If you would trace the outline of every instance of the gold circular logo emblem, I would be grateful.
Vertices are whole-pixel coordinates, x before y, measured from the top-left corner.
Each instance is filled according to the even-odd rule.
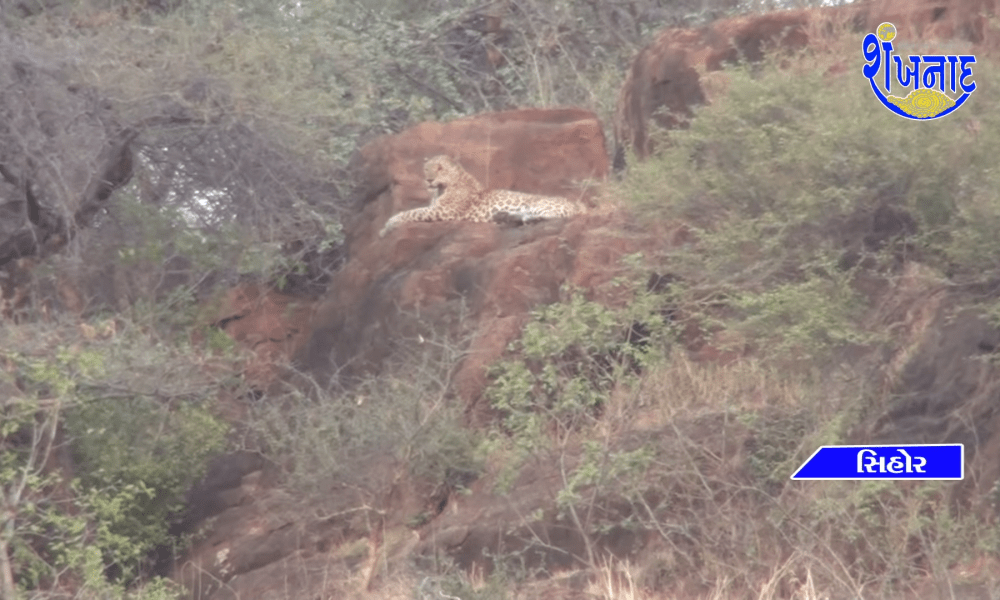
[[[896,27],[892,24],[887,22],[879,25],[876,31],[876,36],[882,41],[888,42],[894,39],[896,35]]]

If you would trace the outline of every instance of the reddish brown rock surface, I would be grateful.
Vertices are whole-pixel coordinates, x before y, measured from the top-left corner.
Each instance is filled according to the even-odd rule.
[[[462,331],[471,336],[470,353],[456,375],[454,385],[459,401],[474,402],[486,384],[486,366],[495,361],[518,333],[534,307],[557,300],[564,283],[578,286],[607,300],[615,300],[607,283],[622,271],[621,256],[656,246],[649,234],[640,237],[624,218],[606,206],[598,207],[591,188],[579,184],[604,180],[608,172],[607,152],[600,122],[591,112],[576,109],[511,111],[444,123],[424,123],[398,135],[379,139],[361,149],[354,166],[361,176],[356,215],[345,223],[347,263],[331,280],[328,293],[318,303],[308,324],[302,318],[311,303],[246,285],[231,291],[214,313],[215,322],[240,343],[257,353],[247,369],[256,383],[265,385],[275,373],[267,367],[294,356],[311,373],[348,383],[354,377],[377,373],[402,337],[417,335],[429,325],[448,333]],[[343,572],[365,567],[342,548],[333,559],[324,552],[346,543],[366,543],[359,556],[407,553],[419,543],[422,553],[451,548],[446,539],[438,545],[438,528],[427,541],[405,526],[405,519],[421,511],[425,495],[412,485],[397,481],[386,457],[373,464],[368,484],[344,491],[341,508],[364,505],[372,509],[325,519],[287,513],[293,502],[274,489],[261,489],[259,464],[218,469],[236,474],[217,486],[208,477],[190,505],[212,507],[192,517],[188,526],[217,513],[207,535],[174,570],[174,577],[185,582],[199,598],[267,597],[274,581],[292,581],[297,590],[330,593],[321,574],[335,567],[334,580],[342,581]],[[437,154],[449,154],[488,187],[579,197],[595,209],[593,214],[520,226],[456,222],[406,224],[381,239],[376,234],[390,215],[430,202],[422,174],[423,160]],[[463,556],[481,549],[481,541],[456,543],[453,550]],[[531,507],[546,505],[546,489],[525,499]],[[367,539],[371,519],[380,522],[385,536]],[[483,510],[496,511],[479,505],[462,520]]]
[[[651,118],[662,128],[673,129],[681,126],[692,116],[691,107],[705,103],[708,99],[702,81],[703,72],[720,70],[726,62],[732,62],[742,56],[749,60],[761,60],[766,43],[778,43],[790,48],[801,48],[809,42],[806,28],[812,16],[812,11],[800,10],[722,20],[698,30],[674,28],[665,30],[635,58],[620,91],[614,127],[618,147],[616,163],[624,147],[631,147],[639,158],[646,158],[652,150],[648,129]]]
[[[308,336],[314,303],[311,299],[294,297],[256,284],[243,284],[227,291],[212,309],[213,316],[211,322],[226,332],[238,344],[252,352],[246,364],[244,375],[248,382],[259,387],[265,387],[274,381],[278,374],[278,366],[284,364],[303,347]]]
[[[361,149],[357,161],[364,183],[357,195],[359,211],[346,227],[348,262],[332,279],[329,292],[316,311],[310,344],[299,357],[312,372],[351,377],[373,372],[392,351],[395,336],[416,336],[419,322],[444,324],[466,313],[466,327],[472,331],[472,353],[456,377],[458,395],[472,401],[485,384],[485,366],[495,360],[517,333],[532,308],[558,300],[560,287],[568,283],[595,291],[617,273],[619,258],[651,243],[630,233],[621,217],[604,208],[598,210],[591,189],[580,183],[601,181],[608,173],[607,152],[600,123],[594,114],[580,109],[540,110],[533,109],[484,115],[447,123],[424,123],[398,135],[378,140]],[[457,222],[409,223],[381,239],[376,234],[391,214],[430,203],[421,168],[425,159],[440,153],[452,156],[489,188],[579,197],[595,209],[594,214],[518,227]]]

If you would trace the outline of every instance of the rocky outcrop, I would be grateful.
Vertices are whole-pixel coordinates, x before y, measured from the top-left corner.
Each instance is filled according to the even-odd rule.
[[[328,293],[315,304],[247,284],[229,292],[212,311],[211,321],[255,354],[246,371],[257,387],[265,387],[276,375],[273,365],[294,356],[302,367],[321,378],[350,384],[351,379],[378,372],[401,339],[434,330],[471,336],[471,348],[453,381],[457,397],[473,405],[486,383],[486,366],[495,361],[518,334],[533,308],[559,299],[563,284],[582,287],[591,295],[613,300],[615,289],[607,283],[624,268],[619,258],[661,244],[647,233],[640,237],[623,216],[597,202],[592,184],[604,179],[609,171],[602,126],[592,112],[576,109],[514,111],[484,115],[446,123],[424,123],[395,136],[378,139],[360,150],[353,166],[361,183],[356,194],[356,214],[345,223],[347,261],[330,282]],[[408,554],[454,550],[460,562],[487,542],[477,533],[454,547],[436,527],[428,540],[406,525],[406,518],[423,511],[426,498],[418,483],[397,480],[390,457],[373,457],[367,482],[336,493],[324,508],[304,510],[277,489],[261,485],[268,477],[256,464],[218,468],[231,476],[221,483],[208,478],[192,495],[190,516],[182,526],[191,531],[210,518],[205,537],[170,572],[199,598],[286,597],[274,582],[284,582],[304,594],[344,594],[350,590],[327,588],[329,581],[345,581],[348,574],[374,568],[366,562]],[[429,203],[423,172],[423,159],[440,154],[452,156],[487,187],[583,199],[593,210],[592,214],[519,226],[490,223],[447,222],[406,224],[382,239],[376,234],[391,214]],[[461,528],[481,509],[496,515],[498,509],[482,506],[463,512]],[[548,506],[548,496],[538,496],[524,506]]]
[[[204,532],[190,552],[169,571],[198,598],[361,597],[376,586],[380,595],[395,581],[406,581],[398,596],[411,597],[421,578],[409,566],[432,573],[443,556],[470,573],[489,573],[493,556],[517,556],[526,570],[544,566],[552,589],[536,597],[583,593],[588,555],[635,561],[665,553],[697,560],[696,530],[688,531],[687,519],[725,522],[728,513],[706,514],[714,506],[725,512],[738,498],[749,469],[747,456],[786,436],[790,417],[776,413],[752,427],[722,411],[626,434],[610,443],[619,449],[653,446],[662,461],[694,460],[698,467],[695,483],[672,471],[649,485],[642,497],[655,522],[671,524],[669,531],[619,525],[636,517],[635,508],[610,491],[594,496],[590,524],[573,523],[555,502],[581,452],[569,447],[558,465],[538,461],[519,470],[511,494],[497,493],[498,468],[489,468],[479,480],[466,482],[470,493],[438,492],[408,475],[395,457],[373,454],[354,467],[359,480],[335,484],[323,500],[294,498],[278,486],[267,465],[253,455],[234,455],[214,464],[209,478],[191,494],[185,530]],[[619,272],[622,255],[694,241],[684,227],[649,233],[615,210],[518,227],[488,223],[412,223],[381,239],[376,233],[390,214],[428,202],[420,167],[424,156],[450,152],[481,180],[494,177],[510,188],[539,193],[570,193],[573,180],[602,177],[608,169],[597,119],[584,111],[526,112],[483,116],[444,124],[428,123],[364,147],[355,166],[367,177],[358,195],[357,214],[347,225],[348,259],[306,324],[302,320],[312,305],[249,286],[233,291],[216,314],[217,324],[269,362],[295,356],[325,377],[357,377],[378,372],[401,337],[421,334],[423,325],[472,335],[471,351],[454,380],[456,400],[474,404],[486,384],[485,370],[519,333],[532,308],[559,298],[559,286],[570,282],[605,302],[623,301],[608,283]],[[973,312],[952,313],[960,297],[915,263],[909,263],[896,281],[880,280],[869,291],[876,306],[866,326],[894,333],[894,352],[863,375],[882,382],[886,404],[873,403],[850,439],[859,443],[964,442],[971,458],[968,481],[954,488],[952,500],[985,512],[989,496],[977,481],[991,485],[997,476],[996,370],[987,359],[1000,343],[998,333]],[[725,339],[699,345],[697,331],[686,344],[694,356],[713,361],[734,359],[718,351]],[[681,562],[648,584],[659,589],[686,585]],[[537,146],[564,159],[556,162],[530,152]],[[501,147],[487,130],[506,129]],[[867,244],[884,228],[875,217]],[[689,493],[712,481],[704,499]],[[592,206],[598,202],[586,189],[578,192]],[[748,522],[745,535],[758,536],[757,528]],[[996,294],[995,290],[969,290],[963,293]],[[689,596],[705,595],[710,590],[694,589]],[[645,572],[662,573],[653,564]]]
[[[208,306],[211,325],[224,331],[240,346],[250,351],[244,370],[244,378],[252,385],[259,389],[265,389],[277,379],[281,365],[285,365],[306,344],[315,303],[312,298],[292,296],[258,284],[244,283],[226,291],[224,295]]]
[[[963,40],[979,49],[991,49],[997,42],[990,34],[988,20],[995,8],[995,0],[885,0],[872,2],[861,2],[843,7],[787,11],[720,20],[700,29],[671,28],[664,31],[634,59],[620,91],[614,125],[616,144],[615,167],[623,167],[625,149],[629,148],[642,160],[654,150],[649,135],[650,122],[666,129],[682,128],[692,115],[691,107],[711,101],[705,78],[706,73],[720,70],[727,64],[740,60],[755,62],[762,59],[768,47],[795,50],[815,45],[837,25],[845,25],[860,33],[873,31],[882,22],[893,22],[902,40]]]
[[[471,402],[485,385],[485,366],[495,360],[517,334],[532,308],[558,299],[562,284],[582,286],[594,293],[617,273],[619,258],[652,242],[629,233],[624,219],[606,208],[597,210],[593,184],[608,174],[607,152],[601,126],[594,113],[578,109],[539,110],[533,109],[483,115],[446,123],[424,123],[400,134],[375,141],[361,150],[354,165],[363,183],[356,195],[357,215],[345,225],[348,262],[331,280],[329,294],[321,301],[313,321],[311,339],[299,358],[310,371],[330,377],[334,372],[347,379],[375,372],[392,351],[399,336],[417,336],[421,322],[459,326],[457,316],[465,313],[465,331],[471,331],[471,354],[456,377],[457,394]],[[391,214],[430,203],[421,167],[425,158],[440,154],[452,156],[488,188],[571,197],[589,203],[595,214],[514,227],[504,225],[449,222],[408,224],[381,240],[376,234]]]
[[[625,148],[630,146],[639,158],[646,158],[652,150],[648,129],[650,120],[667,129],[682,127],[693,115],[691,108],[708,100],[702,79],[704,71],[719,71],[725,64],[741,59],[760,61],[767,43],[775,43],[787,48],[802,48],[809,42],[806,28],[813,14],[810,10],[799,10],[722,20],[698,30],[674,28],[665,30],[635,58],[620,91],[614,125],[616,141],[616,167],[623,161]]]

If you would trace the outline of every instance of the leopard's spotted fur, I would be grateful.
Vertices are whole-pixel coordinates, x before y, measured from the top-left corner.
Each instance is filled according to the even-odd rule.
[[[523,222],[554,218],[568,217],[585,212],[583,204],[560,197],[549,197],[507,190],[487,190],[471,175],[449,157],[441,155],[430,158],[425,162],[424,171],[428,187],[432,194],[431,205],[398,213],[388,220],[380,232],[380,236],[406,222],[458,220],[480,222],[519,220]]]

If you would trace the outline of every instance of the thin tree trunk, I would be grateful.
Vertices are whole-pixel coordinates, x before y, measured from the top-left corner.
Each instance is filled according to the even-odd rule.
[[[0,598],[7,600],[17,600],[17,591],[14,585],[13,578],[8,549],[7,538],[7,531],[0,531]],[[11,522],[7,521],[4,525],[5,530],[10,528]]]

